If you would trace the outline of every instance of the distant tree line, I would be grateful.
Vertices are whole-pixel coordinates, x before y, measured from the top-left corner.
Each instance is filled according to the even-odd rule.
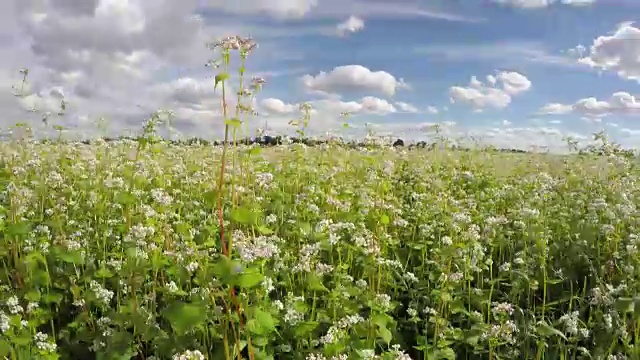
[[[235,141],[239,145],[257,145],[265,147],[270,147],[287,144],[302,144],[312,147],[330,143],[353,149],[358,148],[372,147],[371,143],[364,141],[344,141],[343,139],[335,140],[316,139],[303,137],[294,137],[272,136],[267,135],[254,138],[242,138]],[[391,145],[396,148],[419,149],[434,150],[439,144],[435,142],[420,141],[406,145],[403,139],[398,138]],[[207,140],[199,138],[188,138],[190,139],[169,140],[164,141],[176,145],[192,145],[197,144],[204,145],[221,146],[225,142],[218,140]],[[489,147],[487,150],[494,152],[513,153],[528,153],[528,151],[518,149]],[[138,138],[127,136],[122,136],[115,138],[109,137],[103,138],[104,141],[109,142],[124,140],[136,141]],[[448,145],[448,149],[459,151],[471,151],[471,148],[455,145]],[[81,143],[90,144],[91,140],[83,140]],[[230,140],[229,144],[234,143]]]

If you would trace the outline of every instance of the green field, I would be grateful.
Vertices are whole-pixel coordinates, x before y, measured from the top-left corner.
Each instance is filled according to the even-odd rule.
[[[269,148],[241,147],[229,151],[221,196],[224,230],[218,221],[221,147],[157,144],[137,151],[135,141],[90,144],[9,142],[0,144],[2,195],[1,199],[0,355],[13,359],[508,359],[631,359],[639,357],[640,309],[638,294],[638,172],[634,160],[616,157],[566,156],[392,149],[348,150],[332,145],[310,148],[298,145]]]

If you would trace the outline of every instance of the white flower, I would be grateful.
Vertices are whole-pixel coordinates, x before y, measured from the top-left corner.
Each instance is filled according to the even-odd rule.
[[[174,360],[205,360],[205,356],[198,350],[187,350],[181,354],[174,354],[172,358]]]
[[[57,347],[55,343],[53,342],[48,341],[48,335],[40,332],[37,332],[34,336],[35,344],[38,349],[42,351],[49,352],[53,352],[55,351]]]
[[[197,262],[193,261],[186,265],[185,267],[188,272],[192,273],[196,271],[198,269],[199,265]]]

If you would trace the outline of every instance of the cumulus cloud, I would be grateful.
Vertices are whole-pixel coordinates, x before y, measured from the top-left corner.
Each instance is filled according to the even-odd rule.
[[[512,97],[527,91],[531,88],[531,82],[522,74],[515,72],[501,71],[495,76],[490,74],[486,78],[486,84],[480,81],[476,76],[472,76],[469,85],[465,87],[459,86],[453,86],[449,89],[450,101],[453,103],[464,103],[469,105],[476,110],[481,110],[487,108],[494,108],[499,109],[507,107],[512,102]]]
[[[434,115],[439,113],[439,111],[436,107],[432,106],[428,106],[426,110],[427,113],[432,114]]]
[[[209,129],[211,122],[220,115],[219,94],[213,94],[213,79],[205,80],[206,70],[203,65],[212,55],[203,44],[226,35],[247,33],[242,24],[219,27],[206,23],[196,12],[199,8],[217,6],[212,2],[197,0],[161,0],[155,1],[83,0],[11,1],[2,4],[0,15],[0,86],[0,105],[3,109],[3,127],[24,120],[40,122],[41,113],[59,111],[61,96],[69,104],[67,113],[61,121],[71,128],[94,125],[86,119],[110,118],[113,131],[117,133],[126,128],[139,128],[141,122],[152,112],[160,108],[170,107],[178,116],[175,126],[191,127],[194,135],[202,133],[196,128]],[[23,67],[29,68],[29,93],[23,98],[15,98],[10,93],[11,86],[21,82],[18,70]],[[259,65],[261,54],[253,55],[252,63]],[[190,75],[179,79],[171,78],[177,73]]]
[[[327,99],[322,99],[309,102],[320,117],[324,118],[327,116],[337,116],[341,113],[345,112],[353,114],[385,115],[400,112],[414,112],[418,109],[409,103],[397,102],[393,104],[384,99],[371,96],[366,96],[357,100],[349,101],[344,101],[335,98]],[[299,112],[300,104],[294,104],[286,103],[279,99],[271,98],[261,100],[260,104],[261,108],[267,111],[268,115],[275,116],[286,114],[293,114]]]
[[[550,103],[545,105],[537,112],[541,115],[553,115],[564,114],[568,113],[572,111],[572,105],[563,104],[559,103]]]
[[[600,36],[594,40],[592,45],[587,49],[583,46],[579,46],[570,51],[575,54],[585,55],[579,59],[579,62],[600,70],[615,72],[622,78],[640,82],[640,28],[634,26],[632,22],[626,22],[619,25],[613,34]]]
[[[293,105],[295,104],[290,104],[286,103],[279,99],[272,98],[268,98],[261,101],[261,105],[268,113],[273,114],[289,114],[293,113],[298,110],[299,106]]]
[[[616,92],[607,100],[599,100],[594,97],[584,98],[577,101],[573,104],[550,103],[542,107],[538,112],[540,114],[565,114],[572,113],[585,116],[590,118],[595,117],[602,117],[615,114],[620,115],[640,114],[640,98],[625,92]]]
[[[328,98],[315,100],[307,102],[312,106],[311,119],[306,130],[309,135],[316,135],[330,133],[337,133],[348,138],[353,136],[358,137],[363,136],[362,119],[373,119],[392,114],[413,113],[419,110],[411,104],[403,102],[392,102],[372,96],[366,96],[348,102],[337,98]],[[294,135],[295,127],[291,125],[290,121],[298,118],[301,114],[300,107],[301,103],[289,103],[280,99],[268,98],[259,102],[258,111],[264,118],[264,128],[271,132],[282,134]],[[348,121],[350,125],[349,129],[342,128],[345,120],[340,114],[347,113],[351,115]]]
[[[308,90],[312,92],[328,94],[343,91],[355,90],[374,91],[389,96],[393,96],[397,90],[410,87],[401,79],[396,79],[396,77],[385,71],[373,71],[361,65],[346,65],[344,66],[338,66],[328,73],[323,71],[314,76],[309,74],[305,75],[301,78],[303,86]]]
[[[299,18],[304,16],[319,4],[317,0],[263,0],[241,1],[217,0],[202,0],[204,6],[222,10],[230,13],[247,14],[258,14],[265,13],[274,16],[284,18]]]
[[[524,9],[536,9],[545,8],[557,3],[565,5],[574,6],[584,6],[593,4],[597,0],[493,0],[493,2],[501,5]]]
[[[401,111],[409,113],[418,113],[419,111],[419,109],[412,105],[404,102],[395,102],[395,104]]]
[[[347,35],[349,33],[354,33],[363,30],[365,25],[364,20],[358,17],[354,16],[350,16],[348,19],[343,22],[339,23],[336,27],[336,31],[338,35],[343,36]]]
[[[523,92],[529,90],[531,86],[531,82],[527,78],[527,77],[517,72],[500,72],[494,79],[490,74],[488,77],[489,81],[493,86],[497,83],[501,83],[503,87],[504,91],[510,95],[516,95]]]

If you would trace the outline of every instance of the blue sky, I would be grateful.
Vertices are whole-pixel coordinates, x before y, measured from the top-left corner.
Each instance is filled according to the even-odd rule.
[[[351,121],[360,130],[365,122],[375,123],[382,133],[416,138],[420,128],[431,123],[446,124],[451,136],[470,134],[492,138],[500,144],[531,144],[543,137],[541,144],[547,146],[567,135],[585,139],[602,128],[627,147],[640,144],[638,81],[640,77],[640,25],[632,23],[640,14],[639,1],[533,0],[257,0],[253,3],[223,0],[163,0],[154,8],[140,0],[96,0],[94,12],[84,10],[82,23],[78,18],[79,0],[56,0],[38,9],[10,0],[8,9],[29,25],[15,24],[15,39],[28,39],[32,43],[17,59],[33,65],[35,102],[49,106],[52,87],[63,87],[68,101],[76,100],[76,118],[85,121],[114,109],[113,121],[131,124],[136,114],[130,94],[134,93],[145,111],[157,106],[178,107],[178,120],[187,129],[200,129],[209,117],[219,116],[219,109],[207,107],[214,95],[203,64],[209,56],[197,42],[227,35],[252,35],[261,47],[249,58],[248,71],[264,76],[269,82],[254,102],[256,108],[273,132],[287,131],[286,122],[297,115],[297,105],[308,100],[317,108],[312,129],[315,133],[336,132],[342,121],[336,116],[343,108],[354,112]],[[40,43],[51,43],[56,31],[63,35],[63,27],[72,27],[95,41],[60,36],[60,46],[77,51],[73,56]],[[98,38],[106,35],[100,26],[105,19],[122,27],[109,42]],[[79,84],[78,78],[104,87],[90,92]],[[339,34],[339,27],[350,18],[357,26]],[[0,65],[14,74],[18,61]],[[371,73],[384,72],[385,81]],[[344,66],[339,77],[331,72]],[[469,85],[473,76],[482,84]],[[78,66],[77,76],[72,76],[74,66]],[[109,104],[99,99],[109,97]]]

